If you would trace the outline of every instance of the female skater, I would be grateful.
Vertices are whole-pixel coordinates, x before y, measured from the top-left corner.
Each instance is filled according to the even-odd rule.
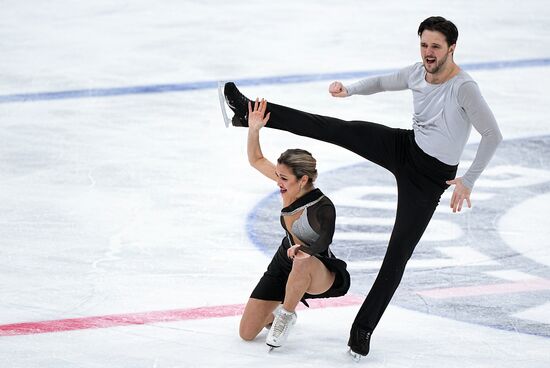
[[[281,224],[286,233],[279,247],[264,274],[253,291],[246,305],[240,324],[240,336],[245,340],[253,340],[263,328],[271,326],[265,343],[272,348],[280,347],[285,341],[291,328],[296,322],[296,308],[299,302],[311,298],[325,298],[345,295],[351,285],[345,262],[335,257],[329,248],[334,233],[336,212],[333,203],[319,190],[313,184],[317,176],[316,161],[309,152],[299,149],[290,149],[282,153],[275,164],[265,158],[262,153],[259,140],[259,132],[269,119],[269,114],[265,115],[267,102],[255,100],[254,106],[248,103],[248,136],[247,151],[249,163],[262,174],[276,182],[280,190],[283,206],[281,213]]]

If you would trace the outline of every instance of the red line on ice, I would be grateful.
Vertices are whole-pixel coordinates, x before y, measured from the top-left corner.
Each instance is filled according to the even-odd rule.
[[[121,326],[151,324],[155,323],[168,322],[236,316],[242,314],[244,308],[244,304],[236,304],[232,305],[224,305],[162,311],[154,311],[148,312],[85,317],[33,322],[29,322],[0,325],[0,336],[26,335],[59,332],[89,329],[108,328]],[[360,304],[363,300],[362,297],[350,295],[338,298],[309,300],[310,308],[315,309],[319,308],[348,306]],[[299,309],[305,308],[300,305]]]

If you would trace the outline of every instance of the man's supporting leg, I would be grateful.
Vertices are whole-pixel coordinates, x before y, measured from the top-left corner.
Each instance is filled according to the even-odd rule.
[[[428,197],[412,186],[412,182],[408,180],[401,182],[398,178],[398,203],[395,223],[384,259],[376,279],[371,289],[361,307],[353,323],[348,344],[354,352],[363,355],[367,355],[370,348],[370,335],[377,325],[401,281],[406,265],[422,235],[429,223],[437,206],[439,197],[442,193],[436,192]]]

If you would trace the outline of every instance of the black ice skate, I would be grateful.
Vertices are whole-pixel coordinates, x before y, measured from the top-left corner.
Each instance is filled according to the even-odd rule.
[[[355,325],[353,325],[350,333],[350,337],[348,341],[349,352],[355,361],[359,361],[362,356],[366,356],[369,352],[370,348],[370,340],[372,332]]]
[[[226,128],[230,125],[242,127],[247,127],[248,125],[247,119],[249,99],[242,95],[233,82],[224,82],[220,81],[218,84],[218,92],[220,105]],[[225,102],[234,113],[233,119],[229,119],[225,106]]]

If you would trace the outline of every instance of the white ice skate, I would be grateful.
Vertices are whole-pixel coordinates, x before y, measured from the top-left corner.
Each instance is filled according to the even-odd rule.
[[[297,316],[295,312],[290,312],[285,309],[281,307],[276,312],[275,318],[266,339],[266,344],[270,347],[270,351],[283,345],[285,342],[292,327],[296,322]]]
[[[226,102],[224,94],[224,87],[226,82],[224,81],[219,81],[218,84],[218,94],[220,106],[225,125],[228,128],[231,124],[231,120],[228,116],[226,109]]]
[[[280,303],[272,313],[274,318],[274,321],[277,314],[278,310],[279,310],[284,307]],[[273,322],[270,323],[264,327],[268,331],[270,330],[273,324]]]

